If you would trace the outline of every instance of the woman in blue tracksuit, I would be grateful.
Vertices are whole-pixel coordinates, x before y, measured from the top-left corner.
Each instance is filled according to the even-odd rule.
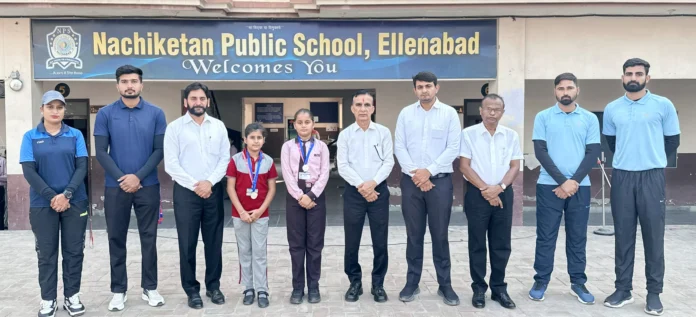
[[[80,299],[80,288],[85,241],[85,232],[88,219],[88,201],[84,180],[86,175],[88,155],[83,135],[80,131],[66,125],[62,122],[65,112],[65,100],[58,91],[49,91],[43,95],[41,110],[43,118],[37,127],[25,133],[20,150],[20,160],[23,170],[23,174],[30,186],[30,223],[35,237],[39,271],[39,281],[42,299],[38,317],[53,317],[58,307],[57,294],[58,249],[61,242],[64,292],[65,297],[63,306],[70,316],[81,316],[86,310]]]

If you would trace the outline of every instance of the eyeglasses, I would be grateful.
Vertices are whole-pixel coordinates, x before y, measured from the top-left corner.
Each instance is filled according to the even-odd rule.
[[[504,109],[500,108],[502,109],[494,108],[484,107],[482,108],[484,113],[491,113],[491,112],[495,114],[504,112]]]

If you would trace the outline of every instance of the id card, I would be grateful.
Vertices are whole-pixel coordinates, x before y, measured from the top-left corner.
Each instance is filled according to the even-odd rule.
[[[302,180],[309,180],[310,178],[310,173],[308,172],[300,172],[299,175],[299,179]]]

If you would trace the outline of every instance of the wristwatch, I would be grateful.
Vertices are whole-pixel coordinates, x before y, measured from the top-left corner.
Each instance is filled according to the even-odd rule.
[[[66,190],[63,193],[63,194],[69,201],[72,197],[72,193],[73,195],[72,191]]]
[[[499,182],[499,187],[500,185],[502,189],[505,190],[506,190],[506,186],[502,181],[500,184]]]

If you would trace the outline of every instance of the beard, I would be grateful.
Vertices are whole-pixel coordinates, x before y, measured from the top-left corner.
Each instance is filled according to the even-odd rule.
[[[121,95],[123,98],[130,99],[135,99],[139,97],[140,93],[136,93],[131,95],[128,95],[124,93],[121,93]]]
[[[623,84],[624,89],[628,92],[635,93],[633,92],[638,92],[644,89],[646,85],[646,82],[642,83],[642,84],[636,81],[631,81],[631,82]]]
[[[204,115],[205,113],[205,107],[201,106],[193,106],[188,109],[188,111],[189,113],[195,116],[199,117]]]
[[[567,106],[571,104],[576,100],[577,96],[574,98],[572,98],[568,96],[564,96],[559,99],[557,97],[557,101],[562,104],[562,105]]]

